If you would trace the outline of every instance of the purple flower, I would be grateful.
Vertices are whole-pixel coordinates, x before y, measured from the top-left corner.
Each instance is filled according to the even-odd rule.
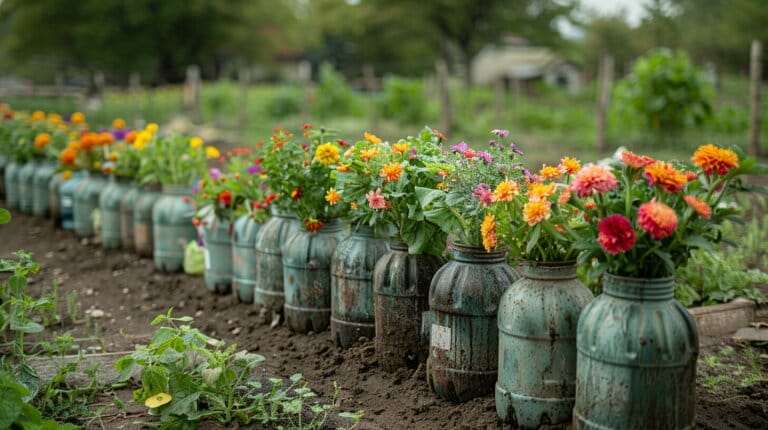
[[[122,129],[115,129],[117,130],[112,130],[111,133],[115,140],[124,140],[128,132],[128,130]]]
[[[192,190],[193,194],[198,194],[200,192],[200,188],[199,183],[194,185],[193,184]]]
[[[492,139],[488,141],[489,146],[494,147],[496,145],[497,141]]]
[[[492,164],[494,160],[493,156],[489,153],[484,151],[477,151],[476,156],[482,159],[488,164]]]
[[[509,135],[509,131],[504,129],[495,129],[491,131],[492,134],[496,134],[498,136],[503,139],[507,137]]]
[[[252,165],[247,168],[247,172],[252,175],[260,172],[263,170],[261,166],[259,165]]]
[[[511,149],[512,153],[516,153],[519,155],[523,156],[524,154],[514,143],[510,143],[510,151]]]
[[[524,173],[530,182],[536,182],[536,178],[531,172],[526,169],[524,169]]]
[[[214,167],[209,170],[209,174],[212,180],[217,180],[221,175],[221,171],[217,168]]]
[[[486,204],[490,204],[493,202],[492,197],[492,191],[488,185],[484,183],[479,183],[476,187],[473,192],[473,196],[477,198],[480,202]]]
[[[459,145],[454,145],[450,147],[452,151],[457,152],[459,152],[463,154],[469,149],[468,145],[463,141],[458,144]]]

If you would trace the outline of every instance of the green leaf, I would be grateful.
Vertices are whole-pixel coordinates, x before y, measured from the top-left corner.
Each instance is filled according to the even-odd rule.
[[[11,218],[11,212],[4,208],[0,208],[0,224],[5,224],[10,222]]]
[[[10,428],[11,424],[15,421],[20,414],[24,403],[22,399],[24,396],[28,395],[29,391],[23,385],[19,383],[9,374],[0,370],[0,429]]]
[[[180,398],[174,397],[171,402],[162,412],[162,417],[166,418],[172,415],[186,416],[196,411],[197,409],[197,401],[201,394],[201,391],[197,391]]]
[[[39,333],[44,330],[44,326],[36,322],[31,321],[23,322],[25,323],[20,323],[13,318],[10,326],[11,330],[17,331],[25,333]]]
[[[40,378],[36,371],[33,368],[26,364],[21,364],[18,369],[19,373],[18,378],[19,382],[25,386],[29,392],[23,399],[26,403],[31,400],[37,395],[40,385]]]
[[[537,242],[539,238],[541,231],[541,224],[537,224],[532,230],[527,243],[525,251],[527,254],[531,253]]]
[[[115,364],[115,366],[120,373],[118,377],[118,382],[124,382],[128,380],[137,364],[135,359],[129,355],[118,360]]]

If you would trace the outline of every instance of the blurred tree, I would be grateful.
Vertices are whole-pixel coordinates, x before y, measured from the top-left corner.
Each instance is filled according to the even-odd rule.
[[[581,53],[581,58],[588,70],[596,74],[602,56],[608,54],[614,57],[618,77],[628,73],[631,67],[631,63],[640,53],[633,30],[621,15],[615,16],[601,16],[592,18],[584,24],[585,35],[579,46]]]

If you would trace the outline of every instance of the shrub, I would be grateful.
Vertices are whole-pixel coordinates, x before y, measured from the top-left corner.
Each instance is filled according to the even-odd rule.
[[[394,77],[386,80],[384,84],[384,89],[380,104],[381,112],[383,117],[393,119],[403,123],[415,124],[423,122],[426,117],[427,106],[423,93],[423,83],[419,80],[409,79]]]
[[[335,71],[331,65],[326,63],[321,66],[320,73],[320,81],[317,90],[316,99],[313,105],[313,114],[320,119],[326,119],[336,115],[341,116],[353,115],[359,111],[360,102],[357,97],[346,83],[343,76]]]
[[[301,110],[302,96],[298,89],[290,87],[280,87],[267,102],[265,108],[267,113],[271,118],[276,119],[283,118],[299,114]]]

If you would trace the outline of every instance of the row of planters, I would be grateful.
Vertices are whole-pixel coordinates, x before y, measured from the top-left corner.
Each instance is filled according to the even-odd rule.
[[[499,418],[525,428],[573,421],[575,428],[692,428],[698,336],[690,315],[674,298],[674,272],[695,248],[708,248],[720,239],[720,223],[737,212],[729,203],[732,194],[744,187],[738,176],[767,171],[737,151],[702,145],[689,161],[664,162],[626,151],[613,165],[585,165],[570,157],[531,173],[522,162],[523,151],[507,141],[508,131],[495,129],[484,151],[461,142],[451,146],[439,131],[428,129],[390,144],[369,133],[354,144],[335,138],[331,131],[304,125],[297,135],[278,127],[268,140],[224,155],[195,137],[164,135],[153,126],[128,132],[118,120],[108,132],[93,133],[75,116],[59,123],[37,113],[29,117],[19,114],[4,121],[0,143],[14,159],[5,166],[6,205],[26,211],[12,195],[22,196],[25,185],[19,172],[43,154],[21,159],[9,146],[32,147],[42,133],[50,133],[50,143],[41,147],[61,160],[48,182],[51,215],[83,238],[99,232],[103,247],[132,249],[145,256],[150,248],[158,270],[181,271],[185,252],[202,244],[205,284],[212,292],[235,294],[242,303],[254,303],[274,325],[283,322],[298,333],[329,331],[339,347],[351,347],[361,338],[374,338],[379,365],[387,371],[426,362],[428,384],[439,397],[462,402],[495,390]],[[578,266],[602,279],[602,294],[595,298],[577,277]],[[102,136],[96,145],[82,144],[91,135]],[[215,167],[206,168],[206,158],[214,159]]]

